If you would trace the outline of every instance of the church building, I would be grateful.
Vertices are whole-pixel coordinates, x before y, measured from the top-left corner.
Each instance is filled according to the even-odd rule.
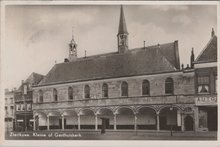
[[[203,85],[207,78],[200,78],[200,67],[202,67],[200,60],[204,59],[203,54],[194,61],[194,54],[192,50],[191,59],[191,66],[187,68],[180,67],[180,62],[178,45],[178,41],[172,41],[168,43],[131,49],[129,46],[129,35],[123,8],[121,5],[119,27],[117,37],[118,51],[104,54],[78,58],[77,55],[77,45],[73,37],[69,45],[69,58],[62,63],[55,64],[48,73],[38,85],[33,86],[33,102],[34,130],[49,130],[58,129],[63,130],[67,129],[80,130],[96,130],[101,129],[104,125],[107,130],[154,130],[156,131],[172,129],[178,131],[199,131],[199,115],[206,115],[212,117],[212,112],[216,110],[216,105],[196,105],[194,100],[200,98],[197,93],[201,91],[211,91],[215,96],[215,87]],[[215,81],[217,77],[216,66],[207,69],[210,74],[210,79],[217,85]],[[208,126],[204,128],[216,129]],[[216,65],[216,59],[213,64],[211,65]],[[196,83],[199,88],[195,88]],[[195,74],[198,80],[195,80]],[[206,120],[212,119],[208,117]]]

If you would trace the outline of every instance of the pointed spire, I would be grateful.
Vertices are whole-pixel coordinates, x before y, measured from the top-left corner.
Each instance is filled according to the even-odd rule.
[[[211,37],[213,37],[215,35],[214,28],[212,28]]]
[[[119,24],[118,34],[128,34],[127,28],[126,25],[125,16],[124,15],[123,6],[121,5],[120,19]]]
[[[194,59],[195,61],[194,53],[194,49],[193,47],[191,53],[190,66],[192,68],[194,68]]]

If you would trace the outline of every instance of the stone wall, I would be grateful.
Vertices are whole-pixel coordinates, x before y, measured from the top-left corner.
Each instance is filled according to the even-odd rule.
[[[125,80],[128,84],[128,98],[141,97],[142,95],[142,84],[143,80],[147,79],[150,83],[150,97],[156,96],[155,100],[159,98],[162,100],[161,97],[165,96],[165,80],[169,77],[173,79],[174,83],[174,95],[189,95],[194,94],[194,72],[185,73],[179,72],[175,72],[167,74],[149,75],[136,77],[131,77],[115,79],[111,79],[92,81],[83,82],[66,84],[55,85],[43,87],[35,87],[33,93],[33,99],[34,103],[38,103],[38,91],[41,90],[43,91],[44,103],[53,102],[53,89],[56,88],[58,93],[58,102],[68,101],[68,87],[73,87],[73,101],[76,101],[76,103],[80,103],[81,100],[85,101],[84,94],[84,85],[90,85],[90,91],[91,99],[99,99],[104,101],[95,101],[96,105],[104,105],[107,101],[109,106],[111,103],[111,97],[113,103],[117,103],[118,99],[116,102],[115,98],[121,98],[121,83]],[[108,83],[108,100],[102,98],[102,87],[103,83]],[[86,106],[90,106],[86,102],[82,103]],[[128,100],[122,99],[123,102]],[[132,102],[137,100],[131,99]],[[141,101],[147,101],[145,99]],[[180,101],[184,101],[184,99]],[[57,104],[53,106],[57,106]]]

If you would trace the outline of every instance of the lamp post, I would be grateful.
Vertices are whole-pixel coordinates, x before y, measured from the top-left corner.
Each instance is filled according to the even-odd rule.
[[[173,136],[173,130],[172,121],[170,124],[170,135]],[[170,110],[172,113],[173,110],[173,106],[171,105]]]

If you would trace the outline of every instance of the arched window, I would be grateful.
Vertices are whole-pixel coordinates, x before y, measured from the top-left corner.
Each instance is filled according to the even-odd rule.
[[[102,87],[102,96],[105,98],[109,97],[108,96],[108,86],[105,82]]]
[[[42,103],[43,103],[43,91],[41,90],[39,90],[39,102]]]
[[[58,99],[57,90],[55,89],[53,89],[53,98],[55,102],[59,100]]]
[[[74,88],[70,87],[68,89],[68,98],[69,100],[73,100],[73,89]]]
[[[148,80],[143,80],[142,85],[142,95],[149,95],[150,93],[150,84]]]
[[[128,96],[128,86],[127,82],[123,81],[121,85],[121,96]]]
[[[87,85],[85,85],[84,90],[84,94],[85,98],[90,98],[90,87]]]
[[[174,92],[174,86],[173,79],[171,78],[167,78],[165,81],[165,94],[173,94]]]

